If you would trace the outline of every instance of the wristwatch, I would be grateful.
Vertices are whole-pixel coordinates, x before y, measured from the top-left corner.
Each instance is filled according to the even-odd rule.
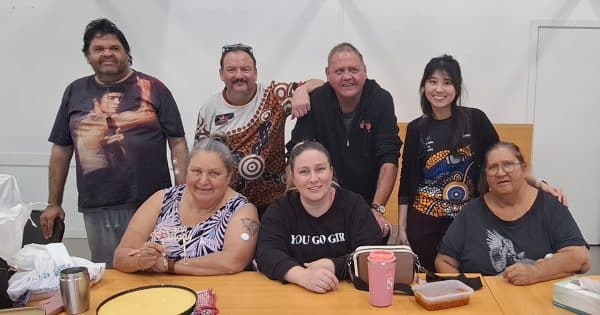
[[[382,204],[371,204],[371,209],[373,209],[378,212],[382,214],[384,214],[386,211],[386,209],[384,205]]]
[[[175,274],[175,268],[174,270],[175,264],[177,260],[172,258],[168,258],[167,269],[168,269],[167,272],[171,274]]]

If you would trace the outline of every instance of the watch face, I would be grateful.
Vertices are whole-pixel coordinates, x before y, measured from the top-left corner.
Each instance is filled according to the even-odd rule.
[[[378,212],[382,214],[384,214],[386,210],[384,205],[377,204],[372,206],[374,210],[375,209]]]

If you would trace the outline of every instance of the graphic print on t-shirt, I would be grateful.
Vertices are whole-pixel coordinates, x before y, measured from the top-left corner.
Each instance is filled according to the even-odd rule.
[[[486,230],[487,237],[486,240],[489,250],[489,255],[491,264],[495,271],[499,273],[505,270],[505,268],[517,262],[526,263],[532,263],[534,261],[525,257],[525,252],[523,251],[517,253],[511,240],[504,237],[495,230]]]
[[[290,234],[290,246],[299,245],[315,245],[330,244],[334,244],[347,241],[346,240],[345,232],[339,232],[326,235],[321,234],[317,235],[297,234]]]
[[[215,116],[215,125],[218,126],[225,124],[230,120],[234,118],[235,114],[233,113],[227,113],[223,114]]]
[[[442,150],[432,155],[425,161],[425,165],[423,169],[423,183],[417,189],[415,200],[413,206],[416,210],[430,216],[439,217],[455,217],[463,206],[475,193],[475,182],[471,175],[471,171],[475,164],[472,151],[470,145],[459,148],[458,155],[450,153],[450,150]]]
[[[142,127],[157,124],[157,114],[151,103],[151,80],[137,77],[136,86],[139,90],[139,98],[136,97],[134,103],[140,104],[126,104],[127,100],[133,100],[127,95],[128,91],[119,86],[106,88],[103,93],[92,99],[91,110],[87,112],[81,112],[80,116],[74,116],[71,122],[71,128],[78,161],[86,190],[98,194],[110,195],[112,199],[125,198],[128,192],[128,165],[127,138],[130,132]]]

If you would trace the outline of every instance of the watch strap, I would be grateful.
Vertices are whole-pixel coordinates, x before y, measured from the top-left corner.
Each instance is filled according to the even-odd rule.
[[[168,257],[167,272],[171,274],[175,274],[175,266],[176,260]]]
[[[382,214],[386,213],[385,212],[385,206],[381,204],[377,204],[375,203],[370,205],[371,209],[373,209]]]

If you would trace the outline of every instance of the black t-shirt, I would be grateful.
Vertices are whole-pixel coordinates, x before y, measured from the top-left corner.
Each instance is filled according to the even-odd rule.
[[[446,233],[440,246],[439,252],[458,260],[461,272],[474,272],[486,275],[494,275],[503,272],[505,268],[517,262],[532,263],[550,253],[555,253],[563,247],[572,246],[582,246],[587,245],[576,223],[567,208],[559,202],[556,198],[545,192],[539,191],[537,196],[530,210],[520,218],[514,221],[504,221],[494,215],[485,203],[481,196],[468,203],[456,217]]]
[[[345,257],[359,246],[366,245],[381,245],[381,231],[371,211],[362,197],[346,189],[338,188],[331,208],[323,215],[317,218],[309,215],[302,205],[297,191],[288,192],[269,207],[262,218],[257,247],[256,258],[260,271],[272,279],[284,281],[284,276],[292,267],[323,258],[329,258],[333,260],[335,267],[335,272],[338,279],[346,279],[348,275]]]
[[[91,75],[72,82],[66,89],[50,135],[48,140],[58,145],[73,146],[76,162],[77,184],[79,195],[79,211],[85,211],[90,209],[129,206],[137,207],[156,191],[170,186],[171,182],[166,154],[166,137],[184,137],[184,131],[177,105],[169,90],[157,79],[139,72],[134,72],[128,79],[118,84],[99,85]]]

